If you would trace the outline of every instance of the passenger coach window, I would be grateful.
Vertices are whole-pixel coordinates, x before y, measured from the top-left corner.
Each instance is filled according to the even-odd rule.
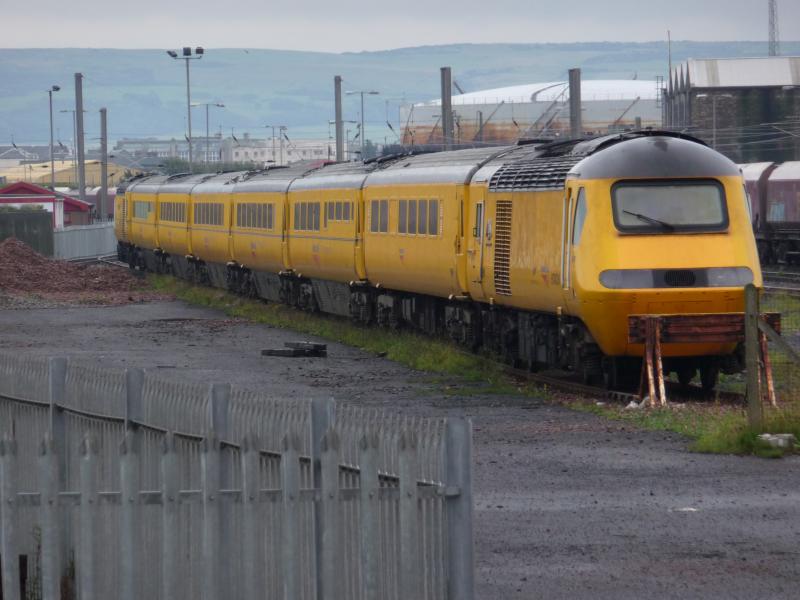
[[[236,223],[238,227],[249,228],[274,229],[274,206],[272,203],[268,204],[252,203],[243,203],[237,205],[236,212],[237,216]]]
[[[428,234],[433,235],[439,235],[439,203],[438,199],[431,199],[429,202],[428,212],[429,210],[428,225]]]
[[[370,206],[370,231],[376,233],[384,233],[388,232],[388,218],[389,204],[388,200],[372,200]]]
[[[621,232],[642,233],[701,232],[724,231],[728,225],[728,217],[723,186],[715,180],[664,180],[662,181],[631,181],[615,183],[612,189],[612,201],[615,225]]]
[[[430,200],[399,200],[398,205],[398,233],[403,234],[438,235],[438,200],[432,199]]]
[[[202,225],[223,225],[224,208],[221,203],[196,203],[194,206],[194,223]]]
[[[321,203],[317,202],[301,202],[294,205],[294,229],[300,231],[320,231],[321,209]]]
[[[572,241],[573,245],[579,245],[582,231],[586,216],[587,211],[584,188],[580,188],[577,199],[573,227],[573,237]]]
[[[146,219],[153,210],[153,202],[138,201],[134,201],[134,217],[141,219]]]

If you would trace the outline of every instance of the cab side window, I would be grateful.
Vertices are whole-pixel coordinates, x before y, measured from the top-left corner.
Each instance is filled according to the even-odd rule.
[[[584,188],[580,188],[578,193],[573,224],[573,228],[572,245],[579,245],[583,227],[586,218],[587,210],[585,194]]]

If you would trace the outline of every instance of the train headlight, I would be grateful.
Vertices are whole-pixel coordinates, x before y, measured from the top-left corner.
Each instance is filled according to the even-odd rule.
[[[695,269],[614,269],[602,271],[599,277],[600,284],[609,289],[642,289],[675,288],[730,287],[741,287],[753,282],[753,274],[750,268],[744,267],[715,267]]]

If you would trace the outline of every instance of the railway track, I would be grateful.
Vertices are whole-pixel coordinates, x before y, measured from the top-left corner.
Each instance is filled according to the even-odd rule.
[[[777,270],[762,271],[765,284],[765,289],[770,292],[785,293],[792,295],[800,295],[800,270],[790,269],[781,269]]]
[[[115,254],[104,255],[104,256],[73,259],[68,260],[68,262],[81,265],[88,265],[97,263],[110,265],[113,266],[127,269],[130,267],[127,263],[117,260],[117,255]]]
[[[545,375],[505,366],[505,372],[512,377],[563,392],[570,393],[626,404],[633,402],[639,403],[640,399],[637,393],[633,393],[607,389],[601,386],[589,385],[576,381],[567,374],[563,376],[557,375]],[[715,390],[709,394],[697,385],[682,386],[675,382],[666,382],[668,402],[680,403],[704,401],[717,401],[729,404],[745,404],[745,394],[734,392]]]

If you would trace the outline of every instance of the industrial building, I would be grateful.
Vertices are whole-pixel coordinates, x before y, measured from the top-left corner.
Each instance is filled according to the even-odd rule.
[[[709,144],[739,163],[767,161],[779,162],[800,159],[800,57],[771,56],[750,58],[689,60],[673,68],[664,94],[663,115],[665,126],[677,130],[685,130],[703,139]]]
[[[208,137],[192,137],[193,160],[197,162],[210,162],[237,163],[241,162],[264,163],[283,165],[303,160],[327,160],[335,156],[335,142],[329,139],[319,140],[277,138],[252,138],[248,132],[225,138],[219,135]],[[189,145],[186,139],[124,138],[116,142],[113,152],[120,154],[124,153],[132,159],[163,159],[174,158],[189,160]]]
[[[51,162],[25,163],[0,169],[0,176],[7,182],[25,181],[41,185],[51,185]],[[55,165],[55,186],[74,188],[78,187],[78,180],[75,163],[70,160],[56,160]],[[142,172],[138,169],[109,162],[107,172],[107,185],[113,187],[125,178]],[[101,186],[101,161],[89,160],[85,164],[85,186]]]
[[[454,95],[452,99],[454,129],[453,134],[455,144],[492,143],[512,143],[521,138],[554,137],[570,134],[569,84],[566,80],[513,86]],[[583,133],[599,134],[641,127],[657,127],[661,126],[660,85],[656,80],[582,80],[581,85],[581,108]],[[441,99],[401,107],[402,139],[407,146],[442,143]]]

